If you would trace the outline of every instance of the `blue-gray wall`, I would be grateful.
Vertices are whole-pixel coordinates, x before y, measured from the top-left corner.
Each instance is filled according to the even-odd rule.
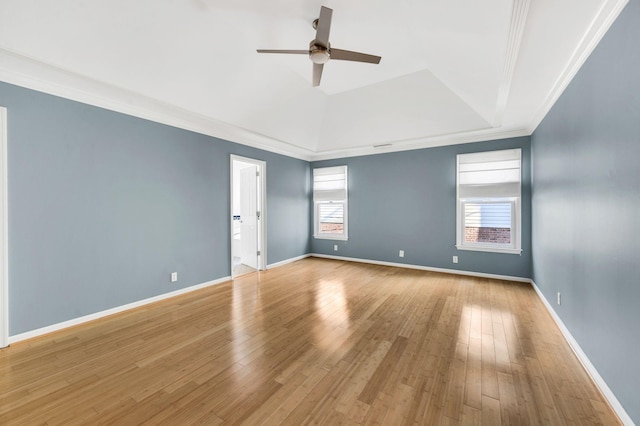
[[[640,424],[640,362],[640,282],[638,271],[640,260],[637,238],[640,233],[640,2],[631,0],[569,86],[532,136],[533,182],[533,278],[603,378],[635,422]],[[556,292],[562,293],[562,305],[556,305]]]
[[[531,219],[530,188],[530,150],[529,137],[517,138],[366,156],[314,162],[312,168],[348,164],[349,198],[348,241],[312,239],[311,248],[313,253],[350,257],[373,260],[529,278],[531,273],[531,248],[530,241]],[[506,149],[522,147],[522,255],[457,250],[455,246],[456,240],[456,154]],[[456,254],[459,258],[459,264],[453,264],[451,258]],[[405,250],[405,258],[398,257],[399,250]],[[334,243],[340,247],[336,253],[333,249]]]
[[[306,254],[309,250],[309,162],[259,150],[6,84],[0,82],[0,105],[8,108],[8,172],[10,336],[16,334],[230,275],[229,211],[230,195],[230,153],[267,161],[267,204],[268,264]],[[169,283],[169,274],[175,270],[179,275],[178,283]]]
[[[640,287],[634,267],[640,259],[633,240],[640,232],[640,48],[640,2],[632,0],[532,137],[501,140],[311,163],[313,168],[347,163],[349,167],[349,238],[347,242],[311,239],[310,164],[302,161],[0,83],[0,105],[8,107],[10,335],[34,329],[229,275],[229,153],[267,161],[268,263],[273,263],[311,252],[434,267],[533,278],[552,305],[559,290],[563,296],[563,304],[554,308],[632,418],[640,422],[640,401],[636,396],[640,376],[638,327],[640,323]],[[455,154],[513,148],[523,148],[522,256],[455,250]],[[178,285],[167,282],[171,271],[179,271]],[[450,261],[453,254],[460,257],[457,266]],[[404,259],[397,256],[400,249],[406,250]]]

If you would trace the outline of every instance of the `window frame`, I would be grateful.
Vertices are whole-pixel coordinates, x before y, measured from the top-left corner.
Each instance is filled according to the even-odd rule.
[[[344,195],[344,199],[316,200],[315,198],[316,193],[315,188],[313,188],[314,202],[314,227],[313,238],[318,239],[336,240],[347,241],[348,239],[348,168],[345,164],[341,166],[319,167],[312,170],[312,181],[315,187],[315,170],[338,168],[339,167],[344,169],[344,178],[345,182]],[[341,234],[320,232],[320,220],[319,209],[321,204],[342,204],[343,208],[343,231]]]
[[[460,198],[460,156],[466,154],[459,154],[456,158],[456,250],[477,251],[520,255],[522,253],[521,238],[521,226],[522,216],[521,212],[522,168],[522,150],[518,148],[520,152],[520,169],[519,196],[472,197]],[[481,204],[512,203],[511,214],[511,244],[489,243],[472,243],[464,241],[465,229],[464,205],[468,203]],[[502,151],[497,149],[495,152]],[[485,151],[488,153],[494,151]]]
[[[342,201],[314,201],[314,238],[319,239],[346,240],[348,239],[348,216],[347,201],[346,200]],[[319,209],[322,204],[343,204],[343,231],[341,234],[333,233],[324,233],[319,231],[320,225],[320,220]]]
[[[460,199],[458,203],[458,218],[457,241],[456,248],[460,250],[479,251],[515,254],[519,254],[523,251],[520,247],[520,201],[518,197],[499,197],[486,199],[472,198],[468,198]],[[465,210],[464,206],[468,203],[479,204],[486,204],[507,203],[511,204],[511,244],[491,243],[476,243],[464,241],[465,230],[466,226],[464,214]]]

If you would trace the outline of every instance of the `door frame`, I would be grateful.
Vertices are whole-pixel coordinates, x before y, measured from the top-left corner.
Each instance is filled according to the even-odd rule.
[[[266,209],[266,162],[261,160],[230,154],[230,187],[229,222],[230,226],[229,237],[229,262],[231,270],[231,278],[234,279],[233,270],[233,222],[234,190],[234,161],[239,161],[256,165],[259,176],[257,187],[257,191],[259,198],[257,205],[258,210],[260,213],[260,217],[257,223],[258,240],[257,245],[259,253],[257,267],[258,271],[266,269],[267,250],[266,237],[266,222],[267,218]]]
[[[0,348],[5,347],[9,345],[9,319],[8,288],[8,232],[7,183],[7,111],[5,107],[0,107]]]

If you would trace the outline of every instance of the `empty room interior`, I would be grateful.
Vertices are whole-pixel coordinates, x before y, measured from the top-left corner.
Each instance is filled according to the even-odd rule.
[[[640,423],[640,307],[639,252],[626,237],[640,235],[640,0],[522,0],[390,2],[136,1],[19,1],[0,0],[0,424],[291,424],[626,424]]]

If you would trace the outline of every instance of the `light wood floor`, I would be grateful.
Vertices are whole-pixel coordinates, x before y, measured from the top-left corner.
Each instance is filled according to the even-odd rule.
[[[320,259],[307,259],[268,271],[247,275],[236,280],[22,343],[0,351],[0,425],[61,424],[289,424],[487,424],[615,424],[619,423],[573,354],[532,288],[524,284]]]

